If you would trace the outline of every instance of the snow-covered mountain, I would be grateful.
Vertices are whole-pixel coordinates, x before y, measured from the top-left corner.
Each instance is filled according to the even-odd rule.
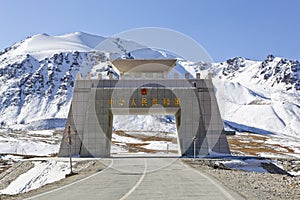
[[[89,72],[96,78],[98,73],[102,73],[103,77],[107,77],[107,71],[112,70],[108,66],[108,59],[125,58],[168,58],[173,56],[165,52],[145,47],[133,41],[128,41],[117,38],[106,38],[79,32],[58,36],[50,36],[46,34],[41,34],[30,37],[0,52],[0,122],[3,127],[24,128],[35,128],[46,127],[51,128],[64,125],[70,104],[76,73],[80,72],[84,76]],[[286,134],[300,137],[300,97],[300,61],[293,61],[269,55],[264,61],[254,61],[239,57],[233,58],[221,63],[205,63],[201,62],[195,63],[179,58],[175,69],[182,74],[188,71],[193,75],[199,71],[205,77],[208,73],[212,74],[220,107],[227,128],[258,133],[267,133]],[[161,120],[161,117],[154,116],[153,119]],[[116,122],[116,126],[121,123]]]
[[[84,77],[89,71],[92,76],[97,77],[98,73],[102,73],[104,78],[107,78],[108,64],[108,59],[112,59],[130,56],[130,50],[136,57],[147,54],[154,58],[163,58],[164,54],[142,46],[134,42],[122,40],[118,38],[106,38],[79,32],[73,33],[61,36],[50,36],[45,34],[41,34],[30,37],[6,49],[0,53],[0,116],[1,114],[0,123],[3,126],[13,126],[16,128],[15,124],[31,124],[33,128],[46,126],[45,121],[50,121],[51,128],[63,124],[68,112],[74,84],[76,73],[80,72]]]
[[[209,66],[202,66],[198,67],[186,65],[185,68],[192,73],[196,71],[206,74],[211,73],[217,90],[216,91],[220,108],[222,112],[225,125],[239,131],[245,131],[257,133],[272,133],[300,137],[300,65],[299,61],[294,61],[269,55],[264,61],[254,61],[239,57],[233,58],[221,63],[213,63]]]

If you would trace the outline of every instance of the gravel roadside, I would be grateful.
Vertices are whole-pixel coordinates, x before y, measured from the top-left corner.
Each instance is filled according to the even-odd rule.
[[[222,183],[228,188],[237,192],[247,199],[255,200],[259,199],[263,200],[268,199],[278,199],[300,200],[300,177],[292,177],[287,175],[275,174],[264,173],[248,172],[237,170],[219,169],[215,169],[211,166],[207,160],[202,160],[184,159],[183,161],[191,166],[196,169],[208,174],[212,176],[218,180]]]

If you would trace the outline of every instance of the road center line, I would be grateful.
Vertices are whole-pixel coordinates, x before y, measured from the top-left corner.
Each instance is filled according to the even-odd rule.
[[[124,196],[119,199],[121,200],[125,200],[127,198],[136,190],[143,180],[146,174],[147,170],[147,163],[146,159],[144,159],[145,163],[145,167],[143,173],[143,174],[137,183],[127,192]]]

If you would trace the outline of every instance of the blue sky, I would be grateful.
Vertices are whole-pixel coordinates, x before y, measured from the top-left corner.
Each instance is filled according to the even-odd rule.
[[[160,27],[172,29],[186,34],[203,46],[215,61],[223,61],[234,56],[241,56],[256,60],[262,60],[270,53],[290,59],[300,59],[300,0],[253,0],[249,1],[243,0],[72,0],[0,0],[0,17],[1,21],[0,32],[0,50],[31,35],[42,33],[46,33],[50,35],[59,35],[72,32],[79,31],[105,36],[110,36],[131,29],[145,27]]]

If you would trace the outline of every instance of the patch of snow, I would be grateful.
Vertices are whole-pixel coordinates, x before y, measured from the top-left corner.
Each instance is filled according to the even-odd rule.
[[[116,115],[114,116],[113,129],[116,130],[135,131],[133,130],[145,131],[172,132],[176,132],[176,126],[172,123],[165,121],[165,117],[164,116],[156,115],[126,115],[128,116],[120,115]]]
[[[15,154],[28,155],[45,156],[57,153],[59,149],[60,144],[61,136],[54,136],[53,134],[54,130],[41,130],[43,131],[23,132],[19,133],[15,132],[9,133],[4,132],[0,133],[0,152],[3,154]]]
[[[262,162],[267,163],[265,162],[269,163],[271,161],[266,160],[248,159],[246,160],[238,160],[220,161],[215,162],[217,163],[221,163],[227,167],[229,168],[246,171],[248,172],[252,172],[267,173],[267,169],[266,171],[261,165]]]
[[[68,163],[52,161],[46,162],[38,161],[40,162],[34,162],[34,167],[18,177],[17,179],[10,183],[10,185],[4,189],[0,191],[0,193],[5,194],[10,194],[10,195],[22,193],[27,192],[31,190],[36,189],[46,184],[54,182],[62,179],[66,176],[65,175],[69,173],[69,167]]]
[[[300,176],[300,171],[294,172],[296,171],[288,171],[288,173],[294,176]]]
[[[28,134],[31,135],[41,135],[52,136],[53,134],[53,130],[38,130],[34,131],[28,131]]]
[[[160,141],[148,141],[149,144],[148,144],[144,146],[143,147],[147,149],[156,150],[160,150],[166,152],[167,150],[178,151],[178,144],[170,143],[172,142]]]
[[[114,141],[120,143],[142,143],[142,140],[130,137],[122,136],[116,134],[112,134],[112,141]]]
[[[19,161],[23,160],[23,157],[22,156],[8,155],[2,155],[1,154],[0,159],[4,161],[7,160]]]

